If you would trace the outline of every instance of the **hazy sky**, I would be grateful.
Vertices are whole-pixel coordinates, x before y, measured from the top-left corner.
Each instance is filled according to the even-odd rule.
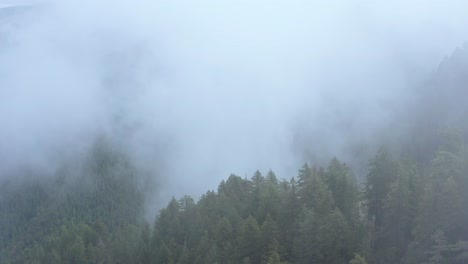
[[[274,169],[280,177],[291,177],[304,161],[336,155],[346,160],[356,154],[349,150],[350,143],[363,142],[380,133],[392,119],[393,112],[412,97],[408,88],[416,84],[437,66],[439,62],[467,39],[468,30],[465,1],[443,1],[419,0],[409,1],[333,0],[329,1],[295,0],[182,1],[108,0],[37,1],[31,9],[6,18],[10,11],[0,10],[0,167],[9,168],[26,164],[43,169],[53,169],[61,158],[84,151],[96,134],[107,134],[126,146],[139,165],[151,170],[157,167],[157,173],[164,181],[162,197],[187,193],[197,195],[209,188],[215,188],[221,179],[232,173],[250,177],[257,168],[263,171]],[[0,7],[16,2],[0,0]]]

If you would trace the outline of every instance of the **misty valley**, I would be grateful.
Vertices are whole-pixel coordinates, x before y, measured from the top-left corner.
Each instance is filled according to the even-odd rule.
[[[384,2],[341,0],[327,2],[294,0],[185,1],[33,0],[0,0],[0,264],[11,264],[349,264],[468,264],[468,43],[467,5],[461,1],[422,1],[388,1]]]
[[[29,176],[4,181],[1,186],[0,215],[0,243],[2,263],[352,263],[466,263],[468,259],[467,223],[468,153],[462,137],[458,132],[444,132],[442,143],[430,161],[416,161],[406,156],[400,159],[383,146],[369,162],[369,170],[363,183],[358,183],[349,167],[337,159],[332,159],[326,167],[303,165],[295,177],[280,180],[272,170],[264,175],[257,170],[250,179],[232,175],[220,183],[216,191],[207,191],[197,202],[191,197],[172,198],[166,207],[160,210],[155,219],[148,220],[144,216],[144,195],[141,177],[123,153],[104,140],[95,143],[83,164],[79,166],[65,166],[51,176],[39,178],[32,171],[20,172]]]

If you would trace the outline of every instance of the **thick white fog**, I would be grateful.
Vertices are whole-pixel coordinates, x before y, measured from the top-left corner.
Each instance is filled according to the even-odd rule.
[[[4,177],[8,177],[5,171],[20,166],[31,166],[40,171],[53,171],[63,158],[71,158],[84,152],[96,135],[106,135],[126,146],[138,165],[154,173],[161,183],[159,193],[165,199],[173,195],[199,194],[209,188],[215,188],[220,180],[232,173],[250,177],[257,168],[263,171],[272,169],[281,177],[291,177],[304,161],[320,162],[334,155],[347,161],[373,149],[354,147],[372,145],[371,138],[387,130],[396,109],[410,101],[413,96],[409,88],[418,84],[442,59],[465,41],[468,35],[465,1],[360,1],[338,0],[330,1],[274,0],[202,1],[89,0],[16,2],[0,0],[0,166]]]

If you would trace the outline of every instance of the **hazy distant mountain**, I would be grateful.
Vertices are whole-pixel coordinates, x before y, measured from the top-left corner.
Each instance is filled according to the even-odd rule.
[[[454,129],[461,130],[467,139],[468,121],[468,106],[467,102],[468,94],[468,47],[466,44],[461,47],[457,48],[451,55],[445,58],[423,84],[414,90],[414,97],[409,106],[403,109],[397,116],[394,126],[404,124],[408,129],[408,133],[403,133],[404,137],[402,148],[408,150],[417,156],[419,160],[426,160],[431,159],[427,155],[435,150],[440,142],[439,132],[448,129]]]

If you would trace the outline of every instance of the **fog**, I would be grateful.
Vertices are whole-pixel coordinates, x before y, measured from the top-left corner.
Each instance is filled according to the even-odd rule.
[[[231,173],[250,177],[257,168],[263,171],[272,169],[281,177],[292,177],[303,162],[323,162],[334,155],[351,163],[366,160],[394,121],[395,113],[416,96],[411,89],[435,69],[441,60],[465,41],[468,31],[465,1],[300,1],[257,0],[221,1],[72,0],[68,1],[0,1],[0,170],[3,178],[10,177],[8,171],[17,167],[27,166],[46,173],[55,170],[63,159],[72,159],[83,154],[97,135],[105,135],[126,148],[136,164],[152,174],[160,184],[157,193],[164,199],[186,193],[196,195],[213,188]],[[392,132],[398,133],[399,128],[394,126]],[[21,4],[22,9],[10,7]]]

